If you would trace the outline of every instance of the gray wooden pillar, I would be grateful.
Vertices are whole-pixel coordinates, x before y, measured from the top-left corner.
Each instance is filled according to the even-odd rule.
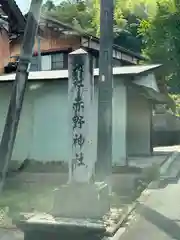
[[[96,175],[97,179],[104,181],[106,178],[111,176],[112,170],[111,171],[112,165],[112,100],[113,88],[112,67],[113,29],[113,6],[114,8],[113,0],[101,0],[100,28],[100,49],[99,70],[98,93],[98,139],[97,152]]]
[[[39,35],[37,35],[38,50],[38,71],[41,71],[42,67],[42,65],[41,60],[42,62],[41,53],[41,39]]]

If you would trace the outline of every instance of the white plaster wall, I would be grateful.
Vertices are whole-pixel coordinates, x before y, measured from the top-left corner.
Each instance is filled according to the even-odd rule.
[[[20,120],[20,125],[18,128],[17,137],[15,141],[15,147],[14,149],[12,158],[16,160],[22,161],[27,158],[28,158],[29,151],[29,147],[31,143],[30,134],[32,126],[31,123],[31,106],[32,108],[31,101],[31,93],[30,91],[26,91],[24,105],[23,103],[22,114]],[[12,89],[12,83],[8,82],[10,83],[1,83],[0,86],[0,139],[1,139],[3,132],[6,116],[9,104],[11,91]]]
[[[70,150],[68,144],[69,133],[68,130],[68,97],[67,92],[68,88],[68,84],[67,80],[62,81],[49,81],[36,83],[32,82],[28,83],[27,90],[25,96],[22,113],[14,150],[12,160],[22,161],[27,158],[45,162],[50,161],[68,161]],[[118,165],[124,164],[126,156],[126,89],[121,80],[116,78],[114,81],[113,106],[113,135],[112,139],[113,143],[113,164]],[[4,125],[9,102],[12,85],[12,83],[0,83],[0,137],[1,137]],[[97,140],[97,83],[95,89],[95,99],[91,119],[93,130],[93,143],[92,157],[96,159],[97,146],[96,148]]]
[[[128,87],[128,91],[127,110],[128,108],[127,115],[127,153],[129,156],[144,155],[150,155],[151,153],[151,106],[149,102],[142,96],[137,92],[130,87]]]
[[[145,76],[141,76],[141,77],[139,76],[135,77],[135,79],[134,83],[138,84],[139,85],[151,88],[156,91],[159,92],[159,89],[157,85],[156,79],[154,73],[149,73],[149,74]]]
[[[119,77],[114,77],[113,84],[113,116],[112,143],[112,164],[118,166],[124,165],[126,162],[126,87],[123,82],[123,79]],[[94,94],[95,98],[94,102],[93,113],[91,119],[93,128],[94,136],[93,140],[94,146],[93,155],[96,159],[97,155],[96,156],[97,151],[97,128],[98,100],[98,91],[97,84],[98,78],[95,78],[95,89]]]
[[[40,88],[36,89],[34,94],[33,123],[34,128],[32,134],[32,145],[30,158],[35,160],[47,162],[48,161],[67,161],[69,152],[68,145],[68,104],[67,85],[67,81],[56,81],[52,82],[47,82],[43,84]]]
[[[126,95],[126,87],[123,82],[122,78],[115,77],[117,78],[114,78],[113,95],[113,143],[112,147],[113,157],[113,164],[118,166],[126,164],[126,116],[127,116],[126,109],[127,105],[126,100],[127,96]]]

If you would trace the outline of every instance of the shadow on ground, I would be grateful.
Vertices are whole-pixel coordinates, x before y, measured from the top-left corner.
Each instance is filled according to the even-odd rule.
[[[20,212],[30,212],[37,211],[49,213],[52,210],[54,193],[54,189],[66,183],[68,179],[68,174],[50,173],[32,173],[24,172],[18,175],[8,178],[7,180],[3,194],[0,199],[0,211],[6,209],[8,206],[8,216],[14,219],[18,218]],[[140,176],[138,172],[133,173],[116,174],[113,174],[113,190],[111,206],[113,208],[118,208],[122,209],[129,204],[131,204],[140,193],[141,189],[137,189],[138,185],[137,186],[136,181]],[[1,219],[0,221],[0,228],[1,226]]]
[[[8,215],[10,218],[14,218],[18,217],[20,212],[31,212],[36,211],[50,213],[52,209],[54,196],[54,190],[62,185],[67,183],[68,179],[68,175],[67,170],[65,173],[56,171],[54,172],[54,168],[62,167],[54,163],[41,166],[41,163],[35,164],[36,163],[30,165],[22,171],[14,174],[10,174],[7,180],[5,188],[3,194],[0,199],[0,210],[8,207]],[[156,159],[158,163],[148,164],[149,167],[144,167],[144,158],[139,160],[135,159],[133,161],[137,160],[141,167],[133,166],[129,166],[117,167],[117,166],[113,169],[112,180],[113,190],[111,206],[113,208],[118,208],[122,209],[136,200],[144,189],[145,189],[148,183],[158,175],[158,171],[160,162],[164,161],[164,157],[160,158],[153,157],[153,163]],[[44,173],[43,170],[47,170]],[[50,171],[48,173],[49,167]],[[0,225],[1,227],[1,220]]]
[[[143,204],[139,203],[138,205],[137,212],[142,216],[149,222],[150,222],[168,235],[173,239],[180,240],[180,227],[176,222],[175,220],[170,219],[158,212],[148,207]]]

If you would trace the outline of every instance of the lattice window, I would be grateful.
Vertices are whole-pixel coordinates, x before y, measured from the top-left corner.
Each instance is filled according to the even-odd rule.
[[[56,53],[51,55],[52,63],[52,70],[59,70],[64,68],[64,54],[62,53]]]

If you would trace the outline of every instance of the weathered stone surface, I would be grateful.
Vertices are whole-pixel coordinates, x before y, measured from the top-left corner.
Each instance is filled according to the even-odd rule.
[[[78,218],[91,218],[100,219],[109,211],[110,207],[109,202],[110,204],[109,197],[109,189],[107,184],[101,183],[98,183],[94,184],[73,184],[65,185],[61,187],[55,191],[54,206],[52,214],[55,216],[63,217]]]
[[[24,240],[33,240],[38,239],[36,240],[63,239],[75,238],[80,239],[92,239],[100,238],[100,236],[104,236],[105,231],[106,233],[106,228],[103,221],[97,220],[82,219],[62,218],[58,217],[56,218],[49,214],[41,213],[37,213],[31,214],[23,214],[21,220],[17,221],[17,225],[19,229],[21,229],[24,233]]]

